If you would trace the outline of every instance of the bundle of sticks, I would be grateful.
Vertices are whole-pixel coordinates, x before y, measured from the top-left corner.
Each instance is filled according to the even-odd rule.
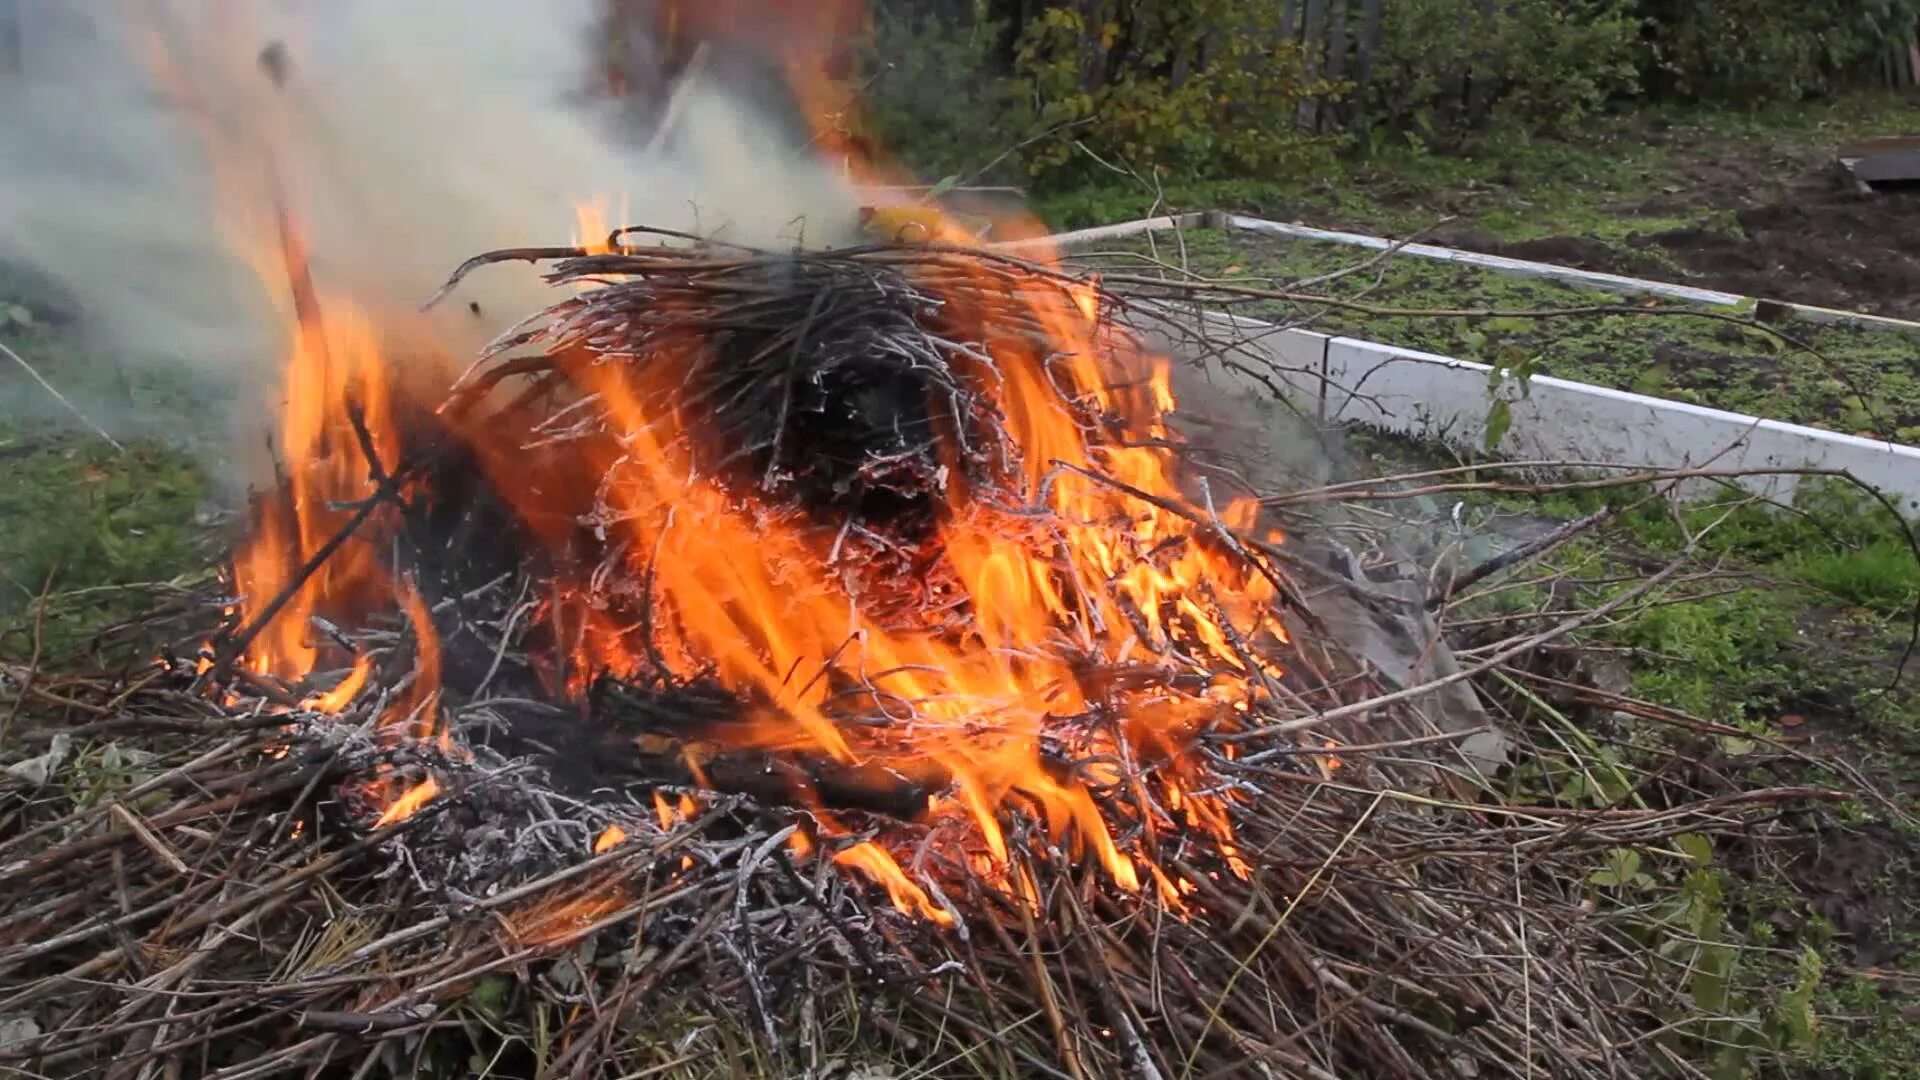
[[[366,690],[322,710],[311,691],[249,669],[245,625],[216,626],[232,597],[175,598],[162,660],[93,673],[11,670],[24,756],[0,791],[0,1063],[51,1076],[540,1075],[800,1075],[1230,1076],[1609,1076],[1665,1069],[1679,1059],[1663,1032],[1687,1003],[1658,951],[1616,947],[1645,927],[1629,909],[1595,909],[1588,877],[1601,852],[1666,848],[1677,834],[1736,835],[1818,790],[1735,791],[1691,802],[1596,810],[1504,805],[1492,791],[1439,786],[1420,758],[1459,739],[1415,709],[1423,687],[1382,687],[1339,640],[1280,631],[1312,623],[1258,526],[1096,468],[1035,460],[1003,389],[1021,355],[1050,372],[1048,408],[1116,456],[1144,433],[1121,421],[1150,387],[1088,385],[1053,360],[1063,334],[1037,290],[1098,321],[1126,299],[1006,257],[927,246],[776,255],[693,242],[640,249],[624,231],[601,248],[496,252],[469,263],[551,259],[550,280],[578,291],[503,338],[396,461],[368,461],[384,507],[347,520],[405,558],[423,610],[366,613],[321,650],[365,666]],[[635,556],[617,533],[633,517],[695,510],[622,501],[630,488],[700,499],[795,536],[867,610],[869,639],[910,624],[928,642],[984,631],[952,585],[961,573],[930,536],[981,513],[1012,542],[1060,545],[1074,524],[1043,498],[1066,475],[1176,522],[1178,534],[1123,553],[1127,569],[1197,550],[1218,561],[1217,611],[1256,595],[1263,610],[1210,639],[1167,630],[1180,616],[1129,609],[1094,633],[1067,620],[1008,664],[1061,666],[1089,706],[1036,721],[1040,783],[1086,800],[1120,857],[1156,876],[1131,888],[1096,856],[1087,819],[1051,820],[1037,797],[977,808],[972,818],[923,814],[933,794],[964,801],[943,761],[814,752],[763,738],[751,721],[784,699],[674,655],[654,584],[665,544]],[[831,720],[854,749],[907,746],[943,721],[936,702],[903,698],[876,672],[818,657]],[[1170,749],[1131,735],[1148,709],[1219,705]],[[439,683],[432,737],[394,737],[391,719],[431,665]],[[586,626],[619,627],[624,666],[582,647]],[[500,466],[495,451],[539,483],[506,491]],[[1260,688],[1234,701],[1206,697],[1220,683]],[[1113,326],[1073,331],[1098,347]],[[503,452],[471,439],[483,423]]]
[[[1302,754],[1253,754],[1228,770],[1250,793],[1235,818],[1253,870],[1247,879],[1169,863],[1198,887],[1182,915],[1099,886],[1092,868],[1052,856],[1044,829],[1010,838],[1037,899],[1019,903],[983,883],[949,897],[967,916],[954,927],[900,913],[845,867],[790,852],[791,816],[747,797],[674,788],[672,815],[628,796],[572,797],[530,762],[480,751],[457,763],[376,745],[351,718],[297,718],[244,695],[221,706],[156,670],[127,679],[40,676],[22,719],[36,751],[67,745],[43,784],[6,780],[7,837],[0,841],[0,1061],[39,1075],[269,1077],[307,1074],[330,1063],[349,1075],[417,1075],[482,1068],[507,1076],[723,1075],[743,1058],[770,1077],[889,1065],[930,1075],[1149,1076],[1242,1075],[1251,1062],[1282,1076],[1611,1076],[1673,1066],[1667,1044],[1650,1035],[1691,1005],[1655,954],[1617,946],[1638,925],[1627,911],[1594,910],[1586,877],[1607,851],[1670,849],[1675,835],[1735,836],[1820,792],[1754,790],[1681,806],[1595,811],[1465,804],[1359,779],[1325,780]],[[370,829],[341,795],[368,777],[431,767],[444,779],[441,796],[403,820]],[[1416,751],[1392,746],[1343,753],[1344,762]],[[594,839],[618,822],[625,839],[594,854]]]

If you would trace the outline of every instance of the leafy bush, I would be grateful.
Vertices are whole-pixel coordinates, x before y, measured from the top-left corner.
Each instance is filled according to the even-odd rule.
[[[1826,91],[1896,39],[1911,36],[1920,13],[1920,0],[1687,0],[1639,0],[1650,52],[1647,59],[1649,85],[1662,93],[1683,98],[1742,102],[1797,99]]]
[[[994,23],[897,12],[888,7],[876,10],[873,35],[862,64],[868,84],[866,125],[879,145],[926,177],[974,173],[1020,140],[1009,136],[1009,122],[1018,104],[1011,81],[993,76],[1000,27]],[[1024,179],[1023,161],[1016,152],[1003,161],[1000,171],[1013,180]]]
[[[1027,25],[1017,43],[1013,79],[1026,109],[1028,129],[1038,135],[1028,166],[1037,180],[1076,181],[1105,171],[1157,168],[1183,178],[1225,171],[1240,174],[1301,170],[1325,159],[1327,142],[1288,122],[1303,102],[1335,90],[1333,84],[1308,77],[1304,52],[1291,42],[1275,42],[1270,31],[1278,13],[1274,0],[1144,0],[1114,6],[1107,21],[1093,23],[1077,8],[1051,8]]]
[[[1613,97],[1636,89],[1639,24],[1629,11],[1632,0],[1517,0],[1488,4],[1473,0],[1394,0],[1385,5],[1381,36],[1367,93],[1370,109],[1390,130],[1415,132],[1428,141],[1452,141],[1470,127],[1494,121],[1503,129],[1525,133],[1565,131]],[[1482,100],[1493,110],[1476,116],[1467,101]]]
[[[1366,86],[1337,85],[1314,76],[1307,52],[1278,33],[1284,0],[894,0],[880,5],[867,65],[876,139],[926,175],[969,175],[994,162],[997,177],[1051,192],[1102,185],[1151,188],[1139,179],[1152,174],[1170,189],[1201,178],[1289,178],[1319,173],[1340,140],[1412,136],[1420,148],[1448,148],[1479,129],[1508,137],[1567,133],[1607,104],[1648,89],[1670,95],[1750,101],[1818,93],[1914,25],[1920,0],[1387,0]],[[1362,120],[1366,129],[1332,136],[1309,133],[1291,120],[1312,99],[1337,103],[1329,118]],[[1356,14],[1347,26],[1357,43],[1368,31]]]
[[[1106,6],[1104,21],[1092,20],[1077,6],[1050,6],[1036,12],[1009,35],[1001,24],[882,9],[865,65],[872,78],[868,124],[878,141],[924,174],[970,174],[997,160],[1000,177],[1057,190],[1098,179],[1160,171],[1172,181],[1205,175],[1299,172],[1326,162],[1330,141],[1288,123],[1302,102],[1334,88],[1307,77],[1304,55],[1296,45],[1271,41],[1278,0],[1126,0]]]

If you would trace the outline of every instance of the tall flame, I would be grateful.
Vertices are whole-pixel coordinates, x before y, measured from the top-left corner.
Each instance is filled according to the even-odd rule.
[[[1254,525],[1255,503],[1236,501],[1212,523],[1177,487],[1165,416],[1175,405],[1164,360],[1130,362],[1124,344],[1105,339],[1092,293],[1038,281],[1018,298],[1046,334],[1044,346],[995,335],[1000,407],[1025,455],[1026,497],[1051,511],[1053,526],[1039,538],[1022,518],[956,495],[937,539],[974,621],[971,634],[958,640],[933,628],[903,629],[875,619],[822,556],[817,537],[701,477],[688,458],[688,419],[655,403],[672,400],[645,367],[577,358],[561,361],[616,436],[617,457],[576,462],[584,478],[600,477],[592,519],[626,557],[625,581],[651,583],[658,641],[641,641],[595,606],[605,600],[583,583],[566,615],[576,690],[596,675],[639,676],[655,654],[682,658],[672,673],[686,680],[709,672],[754,703],[749,743],[771,749],[811,751],[856,764],[935,760],[955,778],[951,791],[935,798],[932,812],[970,817],[994,866],[1009,860],[999,815],[1011,806],[1035,809],[1054,839],[1079,845],[1121,888],[1139,889],[1144,876],[1136,854],[1123,850],[1085,778],[1065,775],[1045,751],[1048,741],[1072,737],[1071,758],[1150,761],[1160,801],[1184,816],[1177,825],[1202,829],[1230,846],[1231,831],[1221,797],[1193,794],[1206,786],[1183,749],[1199,729],[1235,720],[1235,708],[1281,672],[1239,642],[1283,642],[1273,582],[1230,553],[1224,535]],[[1203,691],[1133,699],[1118,729],[1059,721],[1096,715],[1109,700],[1088,685],[1077,659],[1092,655],[1117,665],[1143,644],[1215,683]],[[835,680],[821,677],[828,666],[859,673],[914,720],[908,726],[846,727],[834,717]],[[556,518],[550,495],[566,486],[547,474],[538,490],[516,480],[521,463],[496,457],[494,479],[530,520]],[[1082,410],[1129,434],[1130,445],[1095,444],[1075,417]],[[841,862],[872,871],[876,854],[862,847]],[[1143,819],[1135,824],[1153,832],[1169,822]]]
[[[1269,657],[1286,636],[1275,614],[1277,583],[1234,549],[1233,535],[1255,526],[1257,504],[1197,505],[1180,487],[1167,417],[1176,407],[1166,360],[1148,357],[1106,323],[1096,287],[1031,276],[1008,299],[1027,334],[1001,330],[1004,311],[970,310],[973,295],[1004,296],[1009,278],[984,278],[946,296],[947,317],[970,326],[992,356],[980,374],[1022,455],[1016,506],[991,505],[955,484],[932,545],[952,574],[947,607],[971,613],[966,634],[879,618],[811,530],[698,474],[687,448],[700,418],[672,410],[666,369],[593,354],[557,356],[585,411],[614,437],[567,444],[570,457],[527,468],[528,432],[492,424],[485,413],[449,421],[527,528],[560,551],[583,522],[624,555],[623,588],[647,582],[650,624],[636,629],[594,580],[559,580],[542,613],[565,663],[556,695],[580,694],[597,676],[636,677],[662,662],[677,679],[715,678],[748,704],[743,746],[817,754],[855,765],[936,762],[953,778],[929,812],[971,825],[971,859],[1020,889],[1008,827],[1017,816],[1100,868],[1115,886],[1135,892],[1150,884],[1172,905],[1191,889],[1153,861],[1154,838],[1182,829],[1210,835],[1231,871],[1246,872],[1233,841],[1229,803],[1188,748],[1198,732],[1232,723],[1283,674]],[[390,299],[311,279],[298,226],[282,204],[274,231],[242,236],[243,251],[284,305],[291,337],[278,439],[286,473],[233,566],[242,620],[264,623],[245,660],[257,671],[296,684],[316,669],[315,617],[346,623],[398,607],[417,646],[412,682],[381,713],[383,732],[454,746],[440,714],[441,647],[425,597],[387,570],[378,545],[348,543],[300,577],[368,501],[402,494],[410,483],[384,475],[401,461],[402,416],[431,412],[454,369],[444,344],[406,334]],[[799,34],[772,51],[813,121],[819,146],[861,184],[881,179],[886,169],[848,133],[853,101],[821,61],[833,35]],[[954,918],[878,841],[861,839],[830,856],[880,885],[897,907],[944,925]],[[875,711],[911,722],[849,726],[833,670],[861,673]],[[615,204],[587,199],[574,208],[576,245],[604,253]],[[739,34],[746,4],[663,4],[661,9]],[[337,713],[358,699],[370,670],[358,657],[350,676],[308,706]],[[392,794],[379,823],[402,820],[440,792],[434,779]],[[1131,663],[1178,671],[1146,691],[1117,689]],[[697,805],[655,796],[663,830],[689,819]],[[953,240],[969,233],[932,207],[933,239]],[[983,263],[951,259],[949,274],[989,273]],[[796,854],[834,848],[795,833]],[[592,846],[604,852],[626,835],[612,826]],[[822,813],[822,841],[846,836]],[[826,26],[851,6],[835,1]]]

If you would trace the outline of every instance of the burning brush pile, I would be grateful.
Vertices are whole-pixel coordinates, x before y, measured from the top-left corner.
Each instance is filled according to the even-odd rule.
[[[1388,685],[1322,626],[1294,578],[1296,543],[1250,491],[1224,498],[1185,460],[1168,367],[1127,326],[1128,299],[1050,266],[946,244],[773,253],[629,228],[589,246],[492,252],[464,266],[437,302],[456,305],[460,276],[490,262],[537,263],[557,300],[503,335],[450,387],[421,393],[343,301],[300,282],[279,485],[259,498],[222,599],[183,599],[149,623],[181,635],[159,664],[110,679],[22,678],[39,779],[15,769],[0,844],[0,1060],[40,1075],[705,1075],[887,1075],[1218,1076],[1635,1075],[1670,1063],[1671,975],[1618,940],[1584,883],[1599,851],[1739,825],[1768,800],[1591,812],[1503,806],[1466,773],[1422,686]],[[45,782],[86,755],[91,784]]]

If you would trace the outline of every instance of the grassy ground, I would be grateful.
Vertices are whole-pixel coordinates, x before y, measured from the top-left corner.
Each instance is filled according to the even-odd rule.
[[[1665,784],[1710,791],[1725,780],[1868,790],[1871,796],[1790,819],[1793,836],[1722,838],[1691,873],[1601,873],[1613,902],[1644,905],[1653,921],[1683,910],[1722,951],[1703,953],[1675,977],[1696,979],[1695,1002],[1747,1019],[1810,1076],[1920,1077],[1920,811],[1920,660],[1894,678],[1909,647],[1920,590],[1920,564],[1898,522],[1846,491],[1812,489],[1792,514],[1722,501],[1675,511],[1662,499],[1649,500],[1528,567],[1497,579],[1449,620],[1467,629],[1466,648],[1543,625],[1537,613],[1593,605],[1664,566],[1694,535],[1710,573],[1578,636],[1577,649],[1540,657],[1535,670],[1562,682],[1491,687],[1514,723],[1594,745],[1587,758],[1661,781],[1611,784],[1604,765],[1570,773],[1530,765],[1507,778],[1516,795],[1608,804],[1658,797]],[[1450,504],[1433,507],[1432,536],[1511,536],[1646,497],[1644,489],[1574,495],[1463,494],[1457,518]],[[1397,439],[1351,431],[1353,449],[1378,472],[1461,463]],[[1741,1075],[1750,1050],[1729,1050],[1721,1075]],[[1655,710],[1593,695],[1596,690],[1660,707]]]
[[[1796,322],[1782,328],[1813,351],[1797,348],[1762,330],[1700,319],[1618,314],[1547,319],[1380,316],[1329,309],[1314,316],[1312,328],[1546,374],[1873,437],[1920,443],[1920,339],[1899,333]],[[1376,268],[1316,288],[1326,294],[1406,309],[1550,309],[1623,303],[1617,295],[1402,255]],[[1083,256],[1110,267],[1162,272],[1144,259],[1151,244],[1162,262],[1184,260],[1186,271],[1205,277],[1282,284],[1352,266],[1373,256],[1364,249],[1241,231],[1195,230],[1175,241],[1165,236],[1105,243]],[[1301,309],[1276,303],[1253,306],[1245,314],[1282,321],[1299,321]]]
[[[0,265],[0,340],[88,418],[84,423],[11,358],[0,357],[0,659],[32,653],[32,628],[37,622],[45,651],[57,653],[82,642],[90,629],[132,611],[125,587],[205,571],[214,556],[206,545],[209,489],[200,454],[189,448],[190,432],[204,435],[220,428],[209,416],[194,416],[196,386],[187,377],[152,367],[123,367],[111,350],[86,337],[75,303],[43,282]],[[110,428],[118,447],[88,427],[88,422]]]
[[[208,488],[194,457],[160,440],[140,440],[118,451],[95,438],[64,431],[0,426],[0,603],[0,641],[0,658],[17,658],[33,651],[29,624],[39,623],[43,648],[56,655],[80,644],[91,628],[134,612],[142,601],[126,593],[126,586],[167,580],[203,571],[211,564],[202,509]]]
[[[1606,241],[1712,221],[1721,211],[1693,196],[1701,185],[1729,179],[1760,189],[1782,189],[1798,172],[1830,161],[1834,145],[1862,136],[1913,131],[1920,119],[1910,97],[1889,92],[1862,92],[1823,101],[1773,105],[1760,109],[1646,108],[1594,119],[1575,135],[1562,139],[1489,138],[1452,153],[1433,153],[1416,144],[1382,145],[1363,161],[1333,166],[1325,176],[1272,182],[1236,180],[1173,185],[1160,197],[1131,183],[1049,196],[1038,203],[1043,217],[1064,229],[1140,217],[1160,202],[1183,210],[1224,209],[1336,228],[1355,228],[1401,235],[1428,228],[1445,216],[1507,241],[1571,234]]]

